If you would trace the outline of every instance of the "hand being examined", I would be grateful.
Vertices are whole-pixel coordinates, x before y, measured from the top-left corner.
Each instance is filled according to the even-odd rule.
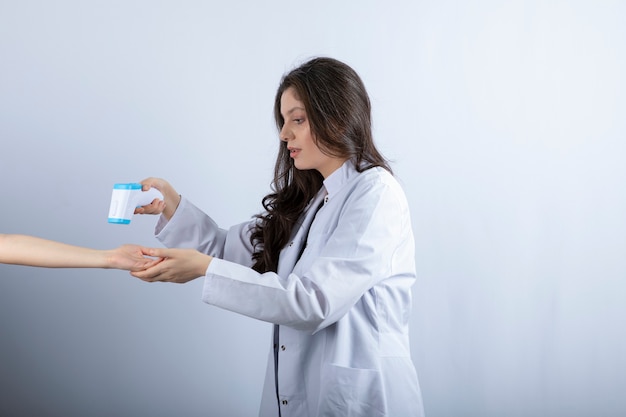
[[[170,249],[148,248],[142,248],[142,253],[146,256],[163,259],[161,261],[143,270],[131,272],[131,275],[147,282],[162,282],[185,283],[197,278],[205,275],[208,267],[212,259],[209,255],[203,254],[194,249]]]

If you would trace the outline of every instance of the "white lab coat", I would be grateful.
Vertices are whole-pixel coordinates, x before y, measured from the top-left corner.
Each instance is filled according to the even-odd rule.
[[[255,220],[223,230],[214,221],[184,198],[168,224],[162,217],[157,225],[157,238],[168,247],[192,247],[215,257],[207,270],[202,297],[206,303],[278,325],[278,343],[271,347],[259,416],[276,416],[289,417],[339,416],[344,417],[423,417],[423,406],[415,369],[410,357],[408,323],[411,312],[411,288],[415,279],[414,242],[408,206],[403,191],[393,176],[379,167],[358,174],[350,160],[324,181],[324,186],[305,212],[300,226],[294,230],[291,243],[282,250],[277,273],[259,274],[250,268],[252,248],[249,239],[249,231]],[[278,367],[275,373],[274,349],[278,350]],[[299,260],[298,255],[306,239],[308,243]],[[325,203],[316,215],[316,210],[323,199]]]

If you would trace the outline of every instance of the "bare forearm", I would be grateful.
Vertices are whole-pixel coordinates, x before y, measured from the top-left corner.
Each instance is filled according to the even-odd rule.
[[[0,263],[55,268],[110,268],[108,251],[85,248],[25,235],[4,235],[0,234]]]

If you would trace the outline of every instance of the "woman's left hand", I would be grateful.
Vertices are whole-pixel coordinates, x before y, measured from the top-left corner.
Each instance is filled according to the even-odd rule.
[[[143,248],[144,255],[156,258],[161,258],[162,261],[146,270],[131,272],[131,275],[148,282],[162,282],[185,283],[197,278],[205,275],[208,267],[212,259],[209,255],[203,254],[193,249],[173,249]]]

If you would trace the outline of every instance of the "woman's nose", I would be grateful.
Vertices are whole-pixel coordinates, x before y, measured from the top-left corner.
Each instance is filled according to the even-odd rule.
[[[288,142],[293,136],[285,126],[284,125],[281,129],[279,136],[280,134],[280,137],[281,141]]]

